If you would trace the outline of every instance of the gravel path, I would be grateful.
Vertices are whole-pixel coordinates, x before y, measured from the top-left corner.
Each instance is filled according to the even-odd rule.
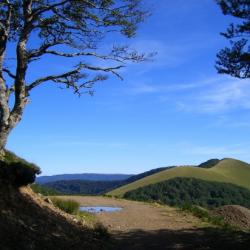
[[[176,209],[166,206],[160,206],[158,205],[120,199],[109,198],[103,197],[90,197],[68,196],[60,197],[60,198],[77,200],[82,206],[104,206],[121,207],[122,209],[121,211],[109,213],[105,212],[100,213],[96,214],[97,218],[106,226],[112,231],[118,231],[127,232],[133,230],[154,230],[169,229],[174,230],[196,228],[194,227],[201,223],[199,219],[189,214],[180,212]]]
[[[225,249],[229,250],[242,249],[249,249],[250,241],[250,234],[239,232],[226,232],[220,229],[212,227],[208,224],[202,222],[197,218],[188,213],[185,213],[171,207],[145,203],[112,198],[100,197],[72,196],[63,196],[62,199],[72,199],[77,201],[83,206],[114,206],[123,208],[122,211],[109,213],[103,212],[97,214],[97,218],[109,229],[114,238],[115,250],[145,250],[178,249]]]

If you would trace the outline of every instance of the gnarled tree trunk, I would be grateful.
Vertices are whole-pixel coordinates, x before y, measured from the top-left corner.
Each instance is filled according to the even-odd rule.
[[[7,138],[10,132],[9,123],[9,119],[10,113],[8,105],[7,89],[6,88],[5,82],[1,74],[0,75],[0,159],[2,159],[4,155],[4,149],[7,142]]]
[[[8,136],[10,132],[11,131],[7,131],[4,129],[0,128],[0,160],[2,160],[4,158],[5,152],[4,150],[6,145]]]
[[[4,157],[5,153],[5,147],[7,143],[8,136],[9,136],[11,132],[21,119],[25,105],[23,105],[23,107],[19,109],[19,114],[10,114],[6,122],[3,121],[3,120],[0,120],[0,159],[1,161]],[[1,114],[1,119],[2,119],[2,115]]]
[[[6,19],[0,22],[1,26],[0,33],[0,159],[4,154],[4,149],[6,145],[8,136],[12,130],[18,123],[22,119],[23,111],[27,102],[27,94],[25,82],[25,78],[27,67],[28,62],[26,46],[29,35],[31,31],[31,12],[32,0],[27,1],[23,1],[23,12],[25,16],[25,23],[22,34],[18,42],[16,49],[17,60],[16,73],[15,75],[11,73],[8,69],[4,68],[4,58],[5,54],[11,25],[11,21],[13,9],[13,5],[9,1],[5,1],[6,9],[7,7]],[[14,84],[7,85],[3,75],[3,72],[7,72],[8,76],[11,78]],[[11,109],[9,105],[9,100],[12,94],[15,96],[14,107]]]
[[[15,104],[12,110],[10,109],[9,104],[9,99],[11,92],[9,91],[11,90],[6,87],[7,86],[1,72],[0,73],[0,158],[1,160],[4,156],[4,151],[7,141],[9,135],[15,126],[18,124],[22,117],[25,106],[27,102],[27,98],[24,87],[18,87],[18,82],[16,82],[15,99]],[[0,64],[0,68],[1,70],[1,66]]]

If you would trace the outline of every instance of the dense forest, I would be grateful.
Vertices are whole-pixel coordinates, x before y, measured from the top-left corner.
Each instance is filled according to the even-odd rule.
[[[32,184],[31,186],[32,190],[36,193],[39,193],[45,196],[59,195],[61,194],[60,192],[48,187],[38,184]]]
[[[51,189],[52,189],[62,194],[70,194],[74,195],[78,194],[83,195],[99,195],[109,191],[121,185],[125,182],[119,180],[117,181],[99,181],[79,180],[61,180],[63,181],[58,181],[47,183],[41,186]]]
[[[212,208],[230,204],[230,205],[235,204],[244,206],[250,208],[250,192],[248,189],[242,188],[232,184],[215,182],[206,181],[198,179],[192,178],[178,178],[171,179],[166,181],[136,189],[125,193],[124,198],[141,201],[157,202],[174,206],[183,206],[187,204],[198,205],[203,207]]]

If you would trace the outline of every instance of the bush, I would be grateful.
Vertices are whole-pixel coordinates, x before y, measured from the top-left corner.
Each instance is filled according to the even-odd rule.
[[[18,187],[27,185],[32,183],[35,181],[36,175],[41,173],[40,168],[35,165],[24,160],[7,151],[5,156],[5,160],[4,161],[0,161],[0,177],[2,180],[11,184]]]
[[[55,206],[67,213],[74,215],[78,214],[80,206],[81,205],[77,202],[72,200],[64,200],[56,198],[52,198],[52,201]]]

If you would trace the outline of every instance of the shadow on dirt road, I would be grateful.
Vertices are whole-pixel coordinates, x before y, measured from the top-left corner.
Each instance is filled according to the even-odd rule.
[[[209,228],[205,228],[203,229],[175,230],[164,230],[150,231],[136,230],[128,232],[116,232],[115,237],[115,249],[120,250],[153,250],[176,249],[187,249],[194,250],[198,249],[203,250],[207,249],[230,250],[250,250],[250,233],[225,231],[221,229]]]

